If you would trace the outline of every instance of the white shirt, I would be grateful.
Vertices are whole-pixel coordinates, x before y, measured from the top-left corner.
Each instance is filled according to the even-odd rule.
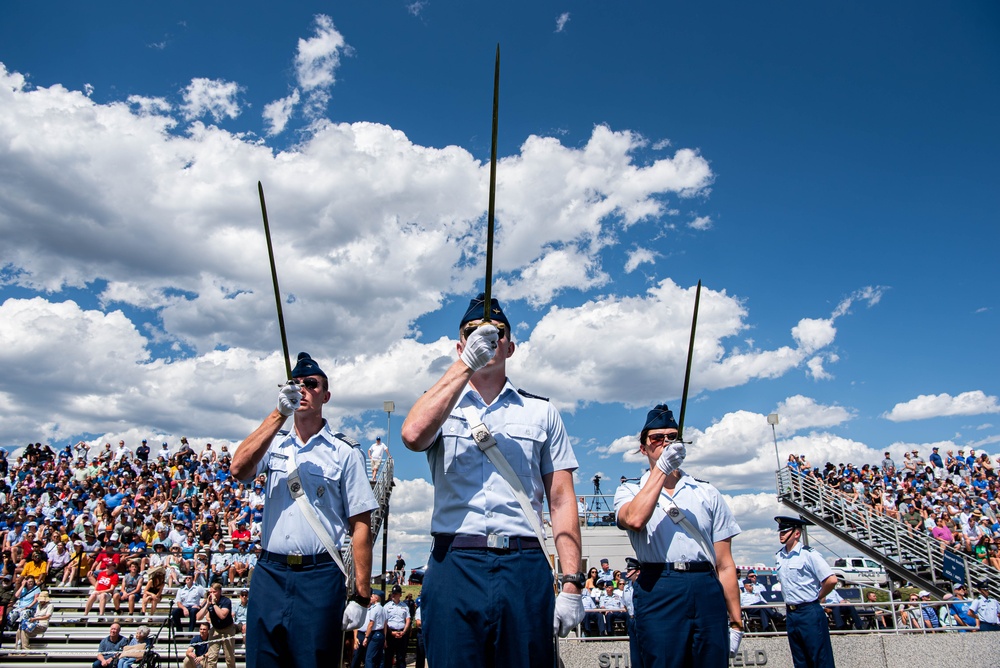
[[[374,461],[380,461],[384,456],[387,450],[386,446],[380,442],[376,442],[371,445],[368,452],[369,458]]]

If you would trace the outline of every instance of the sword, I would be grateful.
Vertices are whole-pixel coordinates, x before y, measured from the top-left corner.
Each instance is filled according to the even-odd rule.
[[[258,181],[258,189],[263,221],[264,229],[268,252],[275,299],[277,310],[278,320],[287,377],[291,381],[292,375],[289,352],[284,324],[280,293],[276,271],[267,213],[263,189],[260,181]]]
[[[493,251],[494,239],[494,226],[497,154],[498,115],[499,93],[500,59],[500,47],[498,42],[496,50],[492,120],[492,133],[490,179],[488,207],[487,252],[486,259],[485,291],[484,306],[484,322],[491,322],[490,312],[491,300]]]
[[[689,345],[686,366],[685,378],[683,387],[682,398],[678,424],[678,440],[684,440],[682,438],[688,394],[689,390],[692,362],[701,290],[701,279],[697,284],[690,334]]]

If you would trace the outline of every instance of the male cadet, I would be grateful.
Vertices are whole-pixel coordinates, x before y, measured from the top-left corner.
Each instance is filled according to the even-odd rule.
[[[327,376],[308,354],[300,353],[290,381],[280,388],[277,408],[238,446],[231,465],[231,473],[237,480],[246,481],[266,472],[267,482],[261,540],[262,549],[251,583],[247,614],[246,664],[250,668],[292,665],[316,666],[320,660],[339,655],[343,638],[341,630],[352,630],[362,625],[370,598],[371,559],[371,511],[377,507],[357,443],[331,430],[321,411],[330,398]],[[344,587],[345,577],[325,545],[329,544],[337,552],[346,534],[350,533],[355,569],[356,592],[348,606]],[[294,414],[292,431],[279,431],[288,416]]]
[[[391,666],[394,660],[397,668],[404,668],[406,664],[406,653],[411,625],[411,618],[409,607],[401,602],[402,588],[397,584],[392,587],[390,594],[390,600],[385,604],[384,609],[386,621],[385,639],[386,645],[386,651],[384,659],[384,665]]]
[[[427,453],[435,494],[432,521],[433,547],[423,586],[422,617],[428,664],[436,668],[482,666],[552,667],[554,660],[553,632],[564,636],[581,621],[584,613],[580,593],[585,579],[579,571],[581,544],[572,474],[578,465],[558,411],[546,400],[516,389],[506,378],[506,361],[515,351],[510,324],[496,299],[490,300],[491,322],[483,322],[485,295],[473,299],[459,323],[458,359],[414,405],[402,426],[402,440],[409,449]],[[514,482],[525,488],[538,523],[544,495],[548,498],[556,548],[565,577],[559,597],[554,600],[552,572],[544,549],[508,482],[479,447],[470,430],[483,424],[493,438],[476,428],[484,448],[494,443],[516,474]]]
[[[817,551],[800,543],[803,527],[812,523],[797,517],[777,516],[775,520],[778,524],[779,538],[784,547],[776,553],[777,574],[787,609],[786,625],[788,640],[795,668],[831,668],[835,665],[826,614],[819,602],[836,587],[837,579],[831,568]]]
[[[1000,603],[995,599],[990,597],[988,587],[989,583],[985,580],[979,580],[974,585],[980,596],[975,599],[969,609],[979,621],[979,629],[982,631],[1000,631]]]

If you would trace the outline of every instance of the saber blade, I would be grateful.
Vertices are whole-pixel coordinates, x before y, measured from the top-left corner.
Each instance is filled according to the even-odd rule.
[[[289,380],[293,378],[283,316],[280,292],[278,282],[266,207],[262,184],[258,180],[258,188],[264,228],[270,264],[270,268],[277,311],[278,321],[287,376]]]
[[[490,179],[488,209],[487,245],[484,310],[484,321],[489,322],[491,318],[490,310],[491,302],[492,272],[495,217],[495,203],[497,156],[498,116],[500,69],[500,47],[499,42],[496,49],[494,81],[491,154]]]
[[[686,368],[678,426],[678,439],[682,440],[687,401],[690,383],[691,371],[697,322],[699,307],[701,287],[701,279],[697,284],[695,300],[691,326]]]

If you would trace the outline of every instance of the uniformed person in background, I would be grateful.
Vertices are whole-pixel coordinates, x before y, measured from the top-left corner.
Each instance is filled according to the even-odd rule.
[[[776,553],[777,573],[787,610],[786,624],[788,640],[795,668],[832,668],[835,664],[829,632],[828,617],[819,602],[836,587],[837,578],[828,564],[818,552],[801,543],[802,528],[813,523],[797,517],[777,516],[775,520],[778,524],[779,538],[784,546]]]
[[[411,625],[411,614],[408,606],[400,601],[402,590],[401,585],[393,585],[390,594],[390,600],[385,604],[384,609],[386,621],[386,649],[383,666],[390,668],[395,660],[395,667],[402,668],[406,666],[406,653]],[[370,668],[378,668],[374,666]]]
[[[995,598],[991,598],[989,593],[988,586],[989,583],[985,580],[980,580],[975,583],[975,587],[979,595],[973,602],[968,610],[973,613],[979,621],[979,625],[980,631],[1000,631],[1000,604]]]
[[[422,621],[428,664],[434,668],[466,668],[486,665],[551,668],[554,662],[553,631],[564,636],[584,618],[580,593],[586,579],[579,573],[581,544],[573,473],[578,464],[558,411],[547,400],[516,389],[506,377],[506,360],[516,351],[509,322],[496,299],[490,300],[491,322],[483,321],[485,295],[473,299],[459,323],[458,359],[414,405],[402,426],[402,441],[411,451],[426,452],[435,489],[432,521],[433,547],[422,591]],[[508,483],[473,439],[468,414],[488,428],[525,490],[539,523],[545,495],[548,499],[554,541],[563,573],[572,575],[557,598],[553,595],[553,574],[546,553]]]
[[[366,472],[363,456],[356,442],[332,431],[321,413],[330,396],[327,376],[307,353],[300,353],[291,377],[296,381],[280,387],[277,407],[236,450],[230,469],[235,478],[244,482],[266,472],[267,478],[260,553],[251,583],[247,615],[246,663],[248,668],[294,665],[300,667],[326,665],[341,652],[342,630],[353,630],[363,624],[371,593],[371,511],[377,507]],[[356,593],[349,604],[346,598],[345,577],[291,494],[302,489],[328,537],[339,547],[349,532],[355,568]],[[292,431],[280,431],[288,416],[294,414]],[[289,479],[293,463],[299,474],[300,483]]]
[[[671,411],[662,403],[651,410],[640,433],[640,452],[647,457],[650,468],[637,484],[624,482],[615,494],[615,509],[618,525],[626,531],[640,564],[640,571],[633,588],[633,603],[635,611],[635,633],[643,668],[664,668],[668,666],[728,666],[730,654],[737,649],[743,631],[736,569],[731,550],[731,541],[741,530],[719,491],[710,484],[695,479],[679,468],[687,454]],[[667,515],[673,506],[681,510],[699,536],[694,536]]]

